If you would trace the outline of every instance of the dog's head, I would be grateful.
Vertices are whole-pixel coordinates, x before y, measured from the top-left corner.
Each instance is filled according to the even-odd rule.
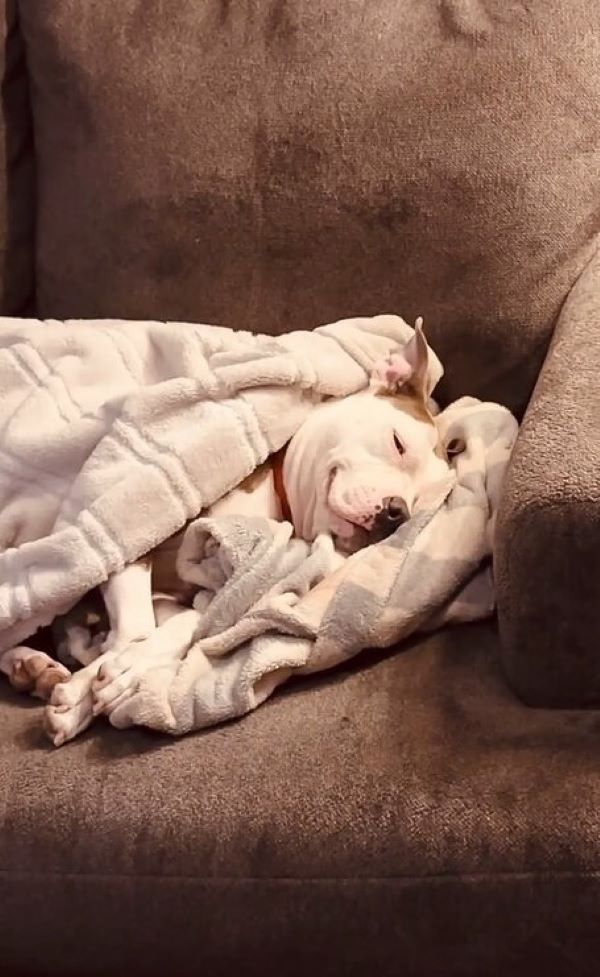
[[[289,444],[285,457],[283,477],[296,532],[307,540],[322,532],[331,532],[341,549],[351,552],[388,536],[412,515],[450,475],[447,459],[439,443],[437,429],[429,407],[431,391],[428,367],[429,349],[419,320],[414,335],[404,348],[375,366],[369,389],[343,399],[324,403],[314,409]]]

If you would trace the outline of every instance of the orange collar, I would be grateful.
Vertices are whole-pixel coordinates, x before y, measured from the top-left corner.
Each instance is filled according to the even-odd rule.
[[[284,485],[283,472],[283,464],[287,445],[271,456],[270,460],[273,474],[273,481],[275,492],[279,500],[283,519],[292,523],[292,515]]]

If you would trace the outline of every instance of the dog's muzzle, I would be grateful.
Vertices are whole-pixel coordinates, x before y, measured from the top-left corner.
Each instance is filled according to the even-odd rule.
[[[385,497],[382,502],[370,528],[368,529],[357,526],[351,538],[338,539],[338,546],[347,553],[352,553],[367,546],[378,542],[388,537],[409,519],[410,515],[406,502],[401,497]]]

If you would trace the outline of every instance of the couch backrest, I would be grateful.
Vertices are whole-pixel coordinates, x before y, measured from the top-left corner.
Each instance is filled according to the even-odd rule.
[[[592,0],[284,0],[18,0],[31,80],[38,171],[37,302],[41,316],[118,316],[192,319],[276,333],[354,314],[397,312],[409,318],[423,313],[430,340],[447,364],[446,396],[470,392],[523,408],[539,369],[558,308],[590,254],[598,227],[600,2]]]

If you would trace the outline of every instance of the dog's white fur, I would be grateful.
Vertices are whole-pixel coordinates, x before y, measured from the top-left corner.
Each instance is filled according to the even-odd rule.
[[[351,552],[390,533],[395,526],[390,514],[403,519],[414,512],[427,489],[447,476],[449,465],[439,449],[436,427],[431,414],[428,378],[428,348],[418,320],[413,338],[402,351],[376,366],[369,389],[340,401],[333,401],[317,406],[286,448],[283,472],[285,490],[296,532],[308,541],[322,532],[331,532],[341,551]],[[95,714],[108,713],[135,688],[135,668],[147,667],[148,655],[160,662],[181,659],[192,645],[198,629],[199,612],[180,602],[176,593],[152,593],[152,559],[145,559],[112,576],[101,588],[111,630],[100,645],[82,641],[81,629],[73,629],[69,651],[85,666],[73,675],[47,656],[22,646],[1,657],[0,666],[16,687],[34,687],[34,693],[52,700],[46,711],[46,728],[56,746],[74,737],[89,724]],[[251,486],[236,489],[210,508],[211,514],[258,514],[280,520],[282,511],[272,469],[267,468]]]

